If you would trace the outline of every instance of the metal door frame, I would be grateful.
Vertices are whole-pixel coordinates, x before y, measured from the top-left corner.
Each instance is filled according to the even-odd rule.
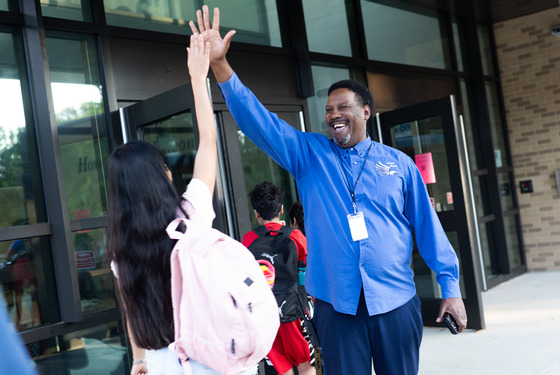
[[[469,165],[463,125],[457,114],[454,95],[382,113],[376,115],[377,125],[380,142],[392,146],[390,127],[397,124],[401,124],[433,117],[441,117],[451,186],[454,202],[454,211],[439,212],[438,216],[445,230],[453,228],[458,235],[465,292],[464,300],[469,320],[468,328],[479,329],[485,328],[481,294],[481,290],[485,290],[485,282],[483,262],[479,237],[477,217]],[[424,324],[428,326],[435,325],[435,318],[438,314],[441,300],[422,298],[422,309]]]

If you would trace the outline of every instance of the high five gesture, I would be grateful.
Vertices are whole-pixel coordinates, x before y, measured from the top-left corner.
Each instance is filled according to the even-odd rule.
[[[219,28],[220,20],[219,8],[215,8],[214,11],[212,25],[210,22],[209,10],[207,5],[203,5],[202,10],[197,10],[196,15],[197,16],[198,30],[192,19],[189,23],[191,29],[194,36],[201,35],[204,41],[211,43],[210,61],[210,65],[218,82],[223,82],[230,78],[233,71],[226,59],[226,55],[233,37],[236,31],[231,29],[222,39]]]

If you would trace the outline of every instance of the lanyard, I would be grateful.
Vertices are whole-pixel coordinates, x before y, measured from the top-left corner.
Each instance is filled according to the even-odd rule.
[[[335,151],[339,157],[342,170],[346,178],[347,182],[347,186],[352,198],[354,213],[355,215],[357,212],[357,207],[356,205],[354,192],[364,169],[373,142],[372,140],[369,147],[368,147],[364,161],[357,178],[353,188],[350,182],[350,179],[344,167],[343,161],[338,150],[335,149]]]

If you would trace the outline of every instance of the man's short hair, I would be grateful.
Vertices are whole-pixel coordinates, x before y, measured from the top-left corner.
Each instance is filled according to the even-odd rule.
[[[284,193],[283,189],[278,186],[271,183],[271,182],[266,181],[260,184],[257,184],[249,194],[252,206],[264,220],[270,220],[278,216],[281,210]]]
[[[360,82],[353,80],[342,80],[332,84],[328,90],[328,96],[333,91],[337,89],[347,89],[355,93],[357,97],[359,102],[362,106],[369,105],[370,110],[373,110],[374,104],[373,98],[369,90],[365,85]]]

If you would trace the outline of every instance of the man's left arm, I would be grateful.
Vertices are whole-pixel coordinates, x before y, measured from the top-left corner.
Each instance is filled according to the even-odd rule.
[[[420,254],[427,264],[435,273],[442,290],[442,301],[436,322],[441,322],[445,313],[449,313],[455,318],[461,332],[466,327],[467,317],[459,286],[459,268],[458,259],[455,251],[451,245],[435,211],[432,206],[425,186],[419,171],[411,160],[406,180],[405,195],[405,215],[413,226],[417,244]]]

